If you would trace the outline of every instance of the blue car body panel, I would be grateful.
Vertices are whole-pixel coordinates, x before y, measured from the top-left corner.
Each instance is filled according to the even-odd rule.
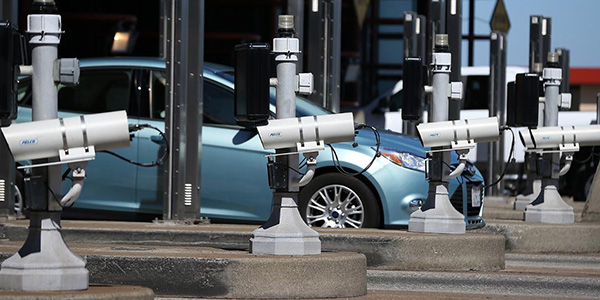
[[[268,186],[265,154],[271,153],[263,149],[256,130],[234,126],[205,124],[202,131],[201,200],[201,215],[211,218],[253,221],[265,221],[271,213],[272,193]],[[74,204],[74,208],[156,214],[162,214],[163,184],[164,167],[145,168],[131,165],[105,153],[98,153],[95,161],[89,163],[83,192],[79,200]],[[424,172],[399,166],[383,157],[379,157],[360,178],[372,188],[380,201],[385,226],[406,225],[413,210],[409,205],[412,199],[427,199],[428,186]],[[349,143],[334,144],[342,167],[359,172],[369,163],[375,154],[375,140],[371,131],[362,129],[356,137],[358,148]],[[162,154],[161,137],[156,131],[142,130],[135,133],[130,148],[113,150],[119,154],[134,161],[147,162],[154,161]],[[164,71],[165,65],[164,60],[148,58],[102,58],[102,59],[81,59],[81,70],[112,68],[140,68]],[[391,132],[381,131],[381,147],[424,157],[426,149],[422,147],[418,139]],[[234,87],[231,68],[213,64],[205,63],[204,78],[232,91]],[[298,116],[329,113],[324,109],[316,106],[304,99],[297,98]],[[332,170],[335,166],[330,149],[326,147],[318,157],[319,170]],[[129,123],[147,123],[164,131],[164,121],[159,119],[142,119],[130,118]],[[18,123],[31,121],[31,108],[19,107]],[[471,181],[484,182],[481,174],[477,171],[467,179]],[[459,180],[450,181],[449,191],[451,196],[459,185]],[[64,117],[78,114],[61,112],[59,116]],[[69,188],[69,184],[64,183],[64,193]]]

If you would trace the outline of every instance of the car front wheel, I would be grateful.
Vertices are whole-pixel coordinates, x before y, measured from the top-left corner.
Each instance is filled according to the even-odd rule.
[[[354,177],[336,173],[328,173],[316,177],[300,191],[299,198],[299,208],[302,216],[309,226],[316,227],[345,228],[366,228],[379,226],[380,222],[380,212],[378,203],[374,194],[362,181]]]

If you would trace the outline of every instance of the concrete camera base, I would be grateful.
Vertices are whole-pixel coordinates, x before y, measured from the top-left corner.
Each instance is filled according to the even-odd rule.
[[[541,179],[537,179],[533,181],[533,191],[531,194],[525,195],[520,194],[519,196],[518,194],[514,203],[514,210],[520,211],[524,211],[526,206],[528,205],[536,199],[541,192],[542,190],[542,183]]]
[[[253,236],[250,240],[250,251],[253,254],[268,255],[316,255],[321,253],[321,243],[318,232],[308,227],[302,219],[297,206],[293,198],[287,197],[279,197],[275,193],[275,204],[273,212],[270,219],[261,227],[253,231]]]
[[[90,285],[88,289],[80,291],[56,291],[52,292],[12,291],[0,290],[0,300],[61,300],[65,299],[76,300],[80,299],[83,300],[153,300],[155,296],[153,291],[149,288],[138,286],[125,286],[103,285]]]
[[[433,233],[440,233],[461,234],[466,232],[464,216],[457,211],[451,204],[446,186],[439,184],[433,189],[430,187],[428,198],[425,205],[430,201],[434,201],[435,207],[424,210],[424,207],[411,214],[409,222],[408,231],[412,232]]]
[[[518,195],[514,203],[514,210],[519,211],[524,211],[526,206],[533,202],[537,196],[536,194],[531,194],[527,195]]]
[[[545,187],[543,191],[533,203],[526,206],[524,216],[525,222],[540,223],[565,224],[573,224],[575,221],[574,209],[563,201],[555,186],[550,185]],[[539,204],[536,204],[541,196],[543,202]]]
[[[254,255],[244,251],[225,250],[202,247],[187,247],[132,245],[83,244],[70,243],[71,250],[86,259],[91,282],[95,284],[109,284],[145,286],[152,289],[157,295],[211,298],[249,298],[272,299],[352,297],[367,295],[367,286],[366,257],[361,254],[346,252],[299,256],[269,255]],[[2,242],[0,246],[0,261],[20,247],[18,242]]]
[[[19,291],[54,291],[83,290],[88,288],[88,272],[85,266],[85,260],[71,252],[64,242],[59,230],[60,212],[32,212],[28,236],[20,250],[2,263],[0,271],[0,289]]]

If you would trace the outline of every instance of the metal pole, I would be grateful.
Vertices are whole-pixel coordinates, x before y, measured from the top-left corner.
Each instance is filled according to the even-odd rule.
[[[334,0],[331,4],[333,12],[333,16],[330,21],[332,30],[330,37],[331,47],[332,52],[329,58],[331,62],[330,73],[330,98],[328,108],[335,112],[339,112],[340,108],[341,92],[340,93],[341,71],[341,37],[342,15],[342,0]]]
[[[559,56],[559,63],[561,67],[562,71],[562,79],[560,87],[560,93],[569,93],[570,91],[570,51],[565,48],[558,48],[555,50]],[[571,109],[577,110],[577,108],[572,107]]]
[[[308,71],[314,74],[315,82],[315,93],[309,96],[310,100],[335,112],[339,111],[340,99],[340,87],[341,21],[341,0],[320,0],[317,2],[313,3],[309,15],[307,49],[309,53]]]
[[[0,142],[0,165],[3,166],[0,170],[0,219],[13,219],[15,214],[15,195],[14,191],[15,173],[16,166],[7,143],[2,139]],[[2,86],[9,89],[16,79],[13,72],[14,68],[12,59],[18,54],[13,51],[16,48],[14,44],[13,33],[12,28],[16,27],[10,20],[6,23],[2,23],[2,40],[4,49],[0,50],[3,54],[2,57],[7,59],[0,62],[2,69],[2,75],[0,80],[4,80]],[[9,19],[13,18],[12,14],[13,10],[10,6],[14,1],[5,1],[0,7],[2,10],[0,13],[2,19]],[[11,126],[11,118],[3,116],[0,120],[0,127]],[[2,101],[13,101],[14,95],[12,99],[2,99]],[[4,89],[2,97],[6,96]],[[15,17],[14,21],[17,21]]]
[[[170,17],[169,0],[160,0],[159,7],[159,56],[166,60],[167,58],[167,50],[168,48],[167,35],[169,27]]]
[[[404,12],[403,36],[404,50],[404,58],[418,56],[418,37],[417,30],[418,30],[417,26],[418,18],[416,12]]]
[[[403,38],[404,46],[404,58],[411,57],[415,57],[419,56],[418,49],[419,44],[420,26],[420,20],[415,12],[404,12]],[[416,122],[408,120],[403,120],[402,130],[404,134],[415,136],[416,134]]]
[[[415,29],[418,30],[417,37],[417,56],[421,57],[422,61],[426,61],[427,51],[426,47],[427,41],[427,19],[426,17],[422,15],[418,15],[417,22]]]
[[[466,228],[465,223],[465,217],[452,206],[448,195],[450,151],[436,151],[427,155],[429,159],[426,176],[429,182],[428,198],[420,209],[411,214],[408,230],[416,232],[449,233],[464,233]],[[435,59],[432,59],[431,70],[433,74],[432,85],[433,92],[432,101],[432,113],[428,122],[442,122],[448,120],[448,109],[450,76],[452,59],[449,51],[447,34],[439,34],[434,37],[436,47],[434,53]],[[442,147],[433,150],[444,150]]]
[[[29,186],[34,190],[29,196],[29,214],[30,222],[27,239],[18,253],[5,260],[0,271],[0,289],[26,291],[49,291],[84,290],[89,287],[89,273],[85,267],[85,260],[71,252],[64,242],[60,232],[62,206],[57,198],[62,193],[61,165],[42,168],[35,168],[29,182],[37,182]],[[34,5],[36,13],[27,15],[27,31],[30,36],[29,42],[32,48],[32,121],[55,119],[58,117],[57,79],[55,80],[55,70],[58,63],[58,48],[62,32],[61,16],[56,12],[56,6],[53,0],[35,0]],[[34,161],[34,164],[55,161],[45,159]]]
[[[13,25],[18,28],[18,0],[3,0],[1,4],[0,5],[0,19],[9,21]]]
[[[287,7],[287,14],[294,16],[295,35],[298,39],[300,44],[299,44],[301,52],[304,48],[304,6],[304,0],[288,0]],[[302,54],[298,58],[297,71],[302,72],[304,64]]]
[[[600,93],[597,93],[597,107],[596,112],[597,110],[596,119],[596,124],[600,124]]]
[[[461,71],[462,61],[462,55],[461,51],[462,45],[462,0],[447,0],[446,17],[446,31],[448,35],[450,52],[452,56],[452,65],[453,67],[450,74],[450,81],[454,82],[458,82],[462,81]],[[460,112],[462,108],[464,99],[453,101],[451,101],[449,105],[449,120],[456,120],[460,119]]]
[[[427,56],[425,61],[427,65],[431,64],[432,55],[433,49],[435,45],[435,34],[445,33],[445,23],[442,19],[443,15],[445,18],[445,0],[430,0],[429,11],[428,29],[427,38]]]
[[[167,34],[167,74],[168,82],[165,127],[170,151],[169,156],[165,169],[166,176],[163,215],[164,219],[173,220],[194,220],[199,218],[200,212],[200,190],[201,148],[203,92],[204,10],[204,1],[176,0],[170,0],[170,16]]]
[[[468,66],[473,66],[474,64],[474,39],[473,39],[475,32],[474,34],[475,4],[475,0],[469,0],[469,15],[468,32],[470,39],[469,37],[468,44]]]
[[[491,33],[490,42],[490,68],[488,104],[490,117],[498,116],[499,124],[502,127],[506,122],[506,105],[505,101],[506,97],[505,87],[506,75],[506,35],[501,32],[495,31]],[[499,141],[491,143],[488,149],[488,161],[487,178],[488,182],[495,182],[499,177],[501,172],[504,168],[504,135],[502,135]],[[504,182],[502,181],[496,185],[491,187],[486,191],[486,195],[491,195],[495,196],[501,194],[504,189]]]
[[[542,29],[542,22],[543,16],[530,16],[530,31],[529,54],[529,72],[536,73],[536,68],[534,65],[537,63],[543,63],[543,52]]]
[[[544,67],[547,65],[548,59],[548,53],[551,52],[551,18],[549,17],[543,17],[542,20],[541,28],[542,40],[542,52],[541,54],[542,64]]]
[[[298,210],[299,175],[293,169],[298,168],[299,158],[295,148],[276,150],[276,163],[285,167],[282,171],[286,184],[276,188],[273,194],[273,207],[269,220],[253,232],[253,236],[250,240],[250,253],[255,254],[284,255],[308,255],[321,253],[321,243],[317,232],[309,228],[303,220]],[[296,65],[298,61],[299,47],[299,40],[294,37],[293,16],[289,15],[280,15],[278,22],[278,36],[273,41],[273,52],[275,56],[277,78],[276,81],[276,119],[296,118],[296,91],[299,83],[298,77],[305,74],[298,75]]]

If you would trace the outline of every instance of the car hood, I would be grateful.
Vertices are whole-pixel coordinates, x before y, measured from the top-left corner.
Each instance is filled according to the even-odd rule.
[[[430,150],[430,148],[423,147],[420,140],[415,137],[391,131],[379,129],[381,147],[390,150],[395,150],[398,152],[406,152],[424,158],[426,157],[426,151]],[[358,136],[355,138],[357,143],[367,145],[376,145],[374,134],[370,129],[361,129]],[[451,164],[455,165],[459,163],[458,156],[455,151],[451,151]]]
[[[406,152],[421,157],[426,157],[425,151],[429,149],[423,147],[418,139],[414,137],[386,130],[379,130],[380,140],[382,148],[393,150],[400,152]],[[356,140],[359,144],[368,145],[376,145],[376,140],[374,134],[370,129],[360,129]]]

